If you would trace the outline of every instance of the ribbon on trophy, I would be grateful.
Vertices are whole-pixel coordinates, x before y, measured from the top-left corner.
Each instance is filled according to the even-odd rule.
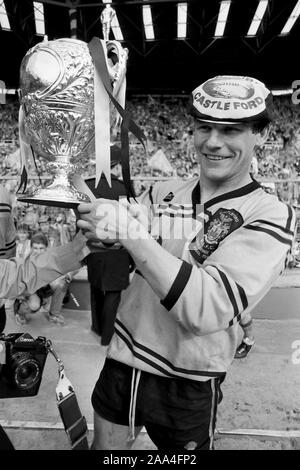
[[[98,184],[103,171],[109,184],[111,187],[110,168],[110,136],[109,113],[109,100],[112,102],[122,119],[121,130],[121,150],[122,172],[123,179],[128,196],[135,196],[130,177],[129,150],[129,140],[128,131],[131,131],[141,143],[146,153],[147,153],[145,144],[146,138],[142,130],[131,118],[129,114],[118,101],[122,101],[125,106],[125,96],[124,85],[120,87],[116,96],[113,96],[113,89],[108,71],[106,53],[106,42],[96,37],[94,37],[88,44],[90,54],[94,62],[94,80],[95,124],[95,145],[96,167],[96,187]]]
[[[28,179],[28,163],[30,160],[35,162],[31,146],[26,140],[24,126],[24,113],[23,108],[24,107],[20,106],[19,111],[18,123],[19,127],[19,143],[20,151],[21,171],[21,175],[20,184],[17,190],[17,193],[23,189],[23,194],[26,190]]]

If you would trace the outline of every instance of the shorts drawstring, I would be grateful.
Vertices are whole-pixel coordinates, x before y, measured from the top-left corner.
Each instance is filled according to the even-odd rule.
[[[129,431],[127,441],[131,441],[135,440],[135,419],[136,405],[137,391],[140,379],[141,374],[141,370],[138,370],[134,368],[133,367],[131,386],[130,408],[129,409]]]

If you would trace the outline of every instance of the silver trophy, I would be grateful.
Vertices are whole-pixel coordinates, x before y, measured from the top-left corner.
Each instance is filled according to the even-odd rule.
[[[18,197],[19,201],[37,204],[64,207],[75,207],[80,203],[89,201],[88,196],[77,189],[72,182],[73,176],[83,174],[84,162],[95,153],[94,92],[94,65],[87,43],[76,39],[63,38],[39,43],[28,51],[22,61],[20,71],[20,101],[23,119],[22,125],[27,143],[32,148],[35,158],[43,160],[46,164],[47,174],[53,175],[54,179],[52,183],[44,188],[39,188],[33,193],[27,193]],[[125,79],[127,52],[117,41],[106,41],[106,61],[114,95],[117,95],[122,83]],[[112,52],[118,60],[113,62],[107,56]],[[117,117],[113,116],[110,124],[115,126]]]

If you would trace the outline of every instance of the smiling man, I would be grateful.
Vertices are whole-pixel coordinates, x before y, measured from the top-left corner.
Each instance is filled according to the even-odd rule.
[[[250,174],[250,168],[255,146],[262,145],[267,136],[267,127],[270,120],[269,110],[271,98],[271,94],[262,83],[249,77],[220,76],[209,80],[197,88],[192,94],[193,100],[191,106],[191,113],[195,118],[194,140],[201,169],[202,194],[206,186],[209,198],[212,192],[224,192],[227,188],[231,190],[242,186],[252,181]]]
[[[288,253],[292,245],[295,217],[291,208],[263,190],[259,184],[250,178],[250,166],[255,147],[264,141],[270,119],[269,110],[271,94],[264,84],[250,77],[220,76],[206,81],[193,92],[190,110],[195,119],[194,140],[201,170],[200,178],[157,183],[139,199],[141,206],[123,200],[111,202],[101,199],[92,204],[79,205],[81,217],[77,225],[85,231],[87,237],[108,242],[118,240],[131,255],[137,268],[131,283],[122,296],[115,324],[115,331],[107,353],[107,358],[93,393],[92,402],[95,412],[93,449],[128,449],[143,425],[158,449],[179,449],[183,450],[212,449],[217,407],[222,395],[220,387],[234,357],[239,338],[239,322],[246,317],[267,292],[284,269]],[[142,208],[147,208],[148,220],[144,220]],[[127,440],[128,425],[130,432]]]

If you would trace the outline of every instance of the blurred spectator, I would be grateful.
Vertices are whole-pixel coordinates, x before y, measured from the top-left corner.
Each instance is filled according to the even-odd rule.
[[[24,223],[27,224],[31,235],[37,232],[39,228],[39,222],[38,224],[39,216],[36,208],[32,206],[31,206],[27,208],[26,213],[24,219]]]
[[[46,314],[46,318],[51,322],[60,325],[64,325],[64,318],[61,312],[63,301],[67,291],[68,285],[72,278],[72,273],[68,273],[67,275],[61,277],[41,288],[36,293],[29,295],[25,295],[15,300],[14,305],[15,322],[19,325],[23,325],[28,323],[28,314],[34,314],[40,311],[41,307],[44,307],[44,313]],[[30,256],[34,256],[46,250],[48,246],[48,240],[44,233],[37,233],[32,237],[31,244],[31,251]]]
[[[27,257],[31,251],[31,247],[30,234],[29,229],[27,224],[23,223],[22,223],[18,225],[17,233],[17,237],[16,241],[17,245],[16,250],[16,257],[19,259],[23,259]]]
[[[60,234],[59,230],[55,228],[53,227],[55,226],[51,226],[49,229],[48,234],[48,241],[49,247],[61,246]]]
[[[59,212],[55,220],[55,223],[53,224],[53,228],[58,231],[59,235],[60,243],[60,245],[64,245],[70,241],[72,239],[70,230],[66,220],[66,214],[63,212]]]
[[[38,220],[39,228],[40,232],[44,234],[48,241],[49,241],[49,237],[50,221],[50,216],[46,214],[42,215],[41,215]]]

